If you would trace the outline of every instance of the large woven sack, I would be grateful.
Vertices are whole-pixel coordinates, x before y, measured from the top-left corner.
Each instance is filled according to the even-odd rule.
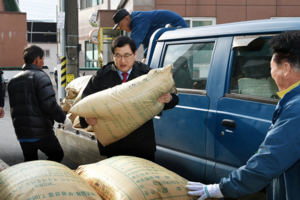
[[[82,92],[88,83],[92,76],[93,75],[88,75],[86,76],[82,76],[75,79],[68,84],[65,89],[66,91],[66,99],[71,106],[74,105],[74,102],[78,96],[80,94],[80,98],[76,100],[78,101],[77,102],[81,99]],[[81,92],[81,95],[80,93]]]
[[[6,169],[0,173],[0,199],[11,200],[32,200],[37,199],[54,200],[100,200],[102,199],[92,187],[83,179],[74,172],[65,166],[56,162],[50,161],[33,161],[15,165]]]
[[[74,125],[75,121],[77,116],[71,113],[68,113],[67,116],[72,122],[73,124]],[[74,127],[75,127],[76,126],[74,126]]]
[[[64,98],[61,103],[60,105],[63,111],[68,112],[70,110],[71,106],[69,103],[70,102],[67,102],[65,98]]]
[[[93,128],[96,136],[100,143],[105,146],[117,141],[123,138],[157,115],[162,111],[164,104],[159,102],[158,98],[162,95],[168,92],[176,92],[174,80],[173,80],[171,71],[172,65],[169,65],[164,68],[151,70],[148,74],[135,78],[135,79],[114,87],[90,95],[83,99],[71,108],[69,112],[73,113],[82,117],[89,118],[97,118],[97,124]]]
[[[186,187],[188,181],[175,173],[159,165],[145,159],[129,156],[117,156],[98,162],[98,163],[79,166],[75,172],[77,173],[91,185],[104,200],[112,200],[116,199],[121,200],[146,200],[161,199],[184,200],[196,200],[199,198],[189,196]]]
[[[76,128],[82,128],[82,125],[81,127],[79,116],[76,116],[75,120],[74,118],[73,127]]]

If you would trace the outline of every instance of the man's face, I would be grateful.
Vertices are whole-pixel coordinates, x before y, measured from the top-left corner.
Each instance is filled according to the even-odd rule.
[[[122,72],[127,72],[132,68],[136,58],[136,52],[133,53],[128,43],[122,47],[116,47],[114,51],[114,61],[117,68]]]
[[[274,54],[271,61],[270,65],[271,69],[271,75],[274,80],[275,81],[277,86],[279,90],[279,91],[283,91],[285,89],[284,84],[284,76],[285,72],[284,67],[282,67],[278,66],[278,65],[274,60],[275,54]]]
[[[131,28],[129,27],[130,21],[130,19],[127,15],[125,18],[120,21],[118,27],[122,30],[124,30],[129,33],[130,31],[131,33]]]

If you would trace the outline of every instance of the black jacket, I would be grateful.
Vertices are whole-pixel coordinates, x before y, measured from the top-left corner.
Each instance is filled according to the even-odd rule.
[[[66,115],[56,101],[55,94],[50,78],[44,71],[37,66],[32,64],[27,64],[22,67],[24,71],[19,73],[11,79],[8,85],[8,92],[11,111],[11,115],[16,134],[18,139],[35,139],[45,137],[54,134],[53,126],[54,124],[54,120],[60,123],[64,122]]]
[[[5,94],[3,90],[4,85],[3,84],[5,83],[2,83],[2,76],[3,72],[0,68],[0,77],[1,81],[0,88],[0,107],[4,107],[4,98]]]
[[[140,152],[140,154],[154,154],[156,150],[155,133],[154,134],[153,120],[151,119],[140,127],[124,138],[120,140],[105,147],[100,148],[101,155],[106,155],[110,156],[115,155],[132,155],[132,152]],[[84,98],[89,95],[118,85],[122,84],[122,81],[115,67],[114,62],[110,62],[97,71],[97,75],[93,76],[84,90],[82,96]],[[139,62],[135,62],[133,66],[132,70],[127,80],[131,80],[135,78],[148,73],[152,69],[143,63]],[[169,109],[174,107],[178,104],[179,100],[177,95],[172,94],[172,101],[164,106],[164,110]],[[84,118],[80,118],[80,122],[83,127],[87,127],[88,125]]]

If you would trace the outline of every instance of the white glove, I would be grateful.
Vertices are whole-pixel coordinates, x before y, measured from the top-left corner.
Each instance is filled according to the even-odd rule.
[[[66,115],[66,118],[63,124],[64,128],[64,130],[68,130],[72,128],[72,122]]]
[[[220,184],[203,185],[205,184],[194,182],[189,182],[187,186],[185,187],[189,190],[192,190],[188,192],[189,195],[194,196],[199,196],[201,197],[197,200],[203,200],[209,198],[220,198],[224,197],[220,190],[219,185]]]

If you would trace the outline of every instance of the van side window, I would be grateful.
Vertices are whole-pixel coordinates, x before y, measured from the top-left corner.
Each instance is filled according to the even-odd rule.
[[[272,79],[270,71],[270,62],[272,57],[272,53],[268,44],[269,38],[257,38],[248,44],[247,46],[237,47],[235,49],[233,61],[233,66],[231,76],[230,93],[234,93],[253,96],[269,98],[273,98],[277,99],[278,88],[274,80]]]
[[[166,66],[170,64],[173,64],[172,72],[175,83],[176,88],[191,89],[205,90],[206,86],[206,83],[211,62],[211,59],[214,46],[214,42],[207,42],[205,43],[182,44],[172,45],[168,45],[166,53],[164,59],[163,66]]]

